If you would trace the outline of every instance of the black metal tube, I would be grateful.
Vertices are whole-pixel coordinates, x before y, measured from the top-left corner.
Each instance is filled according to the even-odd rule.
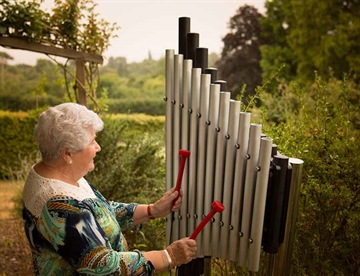
[[[195,64],[194,68],[201,68],[202,70],[202,74],[203,74],[205,70],[208,66],[208,48],[197,47],[195,51]]]
[[[280,238],[282,214],[283,210],[285,188],[286,184],[288,167],[289,158],[285,156],[277,155],[273,157],[273,162],[276,168],[273,172],[272,183],[269,183],[268,190],[268,194],[266,206],[267,214],[265,214],[265,221],[267,225],[265,225],[265,237],[264,251],[271,254],[276,254],[280,246],[279,238]]]
[[[289,199],[290,188],[291,182],[292,170],[292,166],[289,164],[286,176],[286,179],[284,191],[284,195],[282,211],[282,215],[280,228],[279,241],[280,246],[284,241],[285,236],[285,232],[287,216]]]
[[[187,33],[186,44],[186,54],[185,59],[189,59],[193,60],[193,65],[195,65],[196,59],[196,48],[200,47],[199,46],[199,34],[197,33]]]
[[[275,207],[274,207],[276,199],[277,198],[274,198],[276,194],[276,183],[278,183],[281,168],[274,163],[272,159],[270,165],[270,166],[267,195],[265,212],[264,221],[263,232],[262,245],[263,247],[268,246],[269,243],[271,243],[271,236],[270,238],[273,217],[272,217]]]
[[[204,72],[206,74],[210,74],[211,76],[211,82],[212,84],[215,83],[216,79],[217,81],[217,68],[209,67],[210,68],[206,68]]]
[[[275,144],[273,144],[272,147],[272,151],[271,155],[273,158],[276,154],[277,155],[278,150],[278,146]]]
[[[178,49],[178,53],[183,55],[184,57],[186,56],[187,40],[187,35],[190,31],[190,18],[188,17],[180,17],[179,19],[179,23],[178,44],[179,42]]]
[[[223,92],[227,92],[227,82],[223,80],[217,80],[213,83],[218,84],[220,84],[220,91]]]

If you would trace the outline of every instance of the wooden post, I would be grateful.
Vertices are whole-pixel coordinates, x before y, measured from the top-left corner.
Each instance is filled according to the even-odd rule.
[[[77,99],[78,103],[83,105],[86,106],[87,106],[87,99],[85,87],[85,65],[84,60],[83,58],[79,58],[77,59],[76,60],[76,80],[77,92],[76,90]]]
[[[211,276],[211,256],[205,256],[204,259],[204,274],[202,275],[207,276]]]
[[[0,58],[0,92],[4,92],[4,85],[5,81],[4,74],[5,73],[4,71],[5,65],[4,67],[5,61],[5,59],[1,60],[1,56]]]
[[[87,99],[85,87],[85,62],[92,62],[100,64],[104,63],[103,62],[103,57],[99,55],[82,52],[78,52],[74,50],[61,48],[53,46],[49,46],[44,44],[28,41],[22,38],[6,37],[0,37],[0,45],[7,48],[23,50],[41,53],[49,55],[53,55],[70,59],[74,59],[76,62],[76,81],[77,89],[76,94],[77,102],[86,106],[87,106]],[[4,67],[0,72],[0,89],[4,84],[4,82],[2,74],[4,73]]]

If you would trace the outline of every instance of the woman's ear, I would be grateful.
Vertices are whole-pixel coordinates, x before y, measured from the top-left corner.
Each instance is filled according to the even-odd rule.
[[[64,160],[67,164],[72,164],[72,162],[71,153],[67,150],[69,149],[65,148],[61,150],[61,155]]]

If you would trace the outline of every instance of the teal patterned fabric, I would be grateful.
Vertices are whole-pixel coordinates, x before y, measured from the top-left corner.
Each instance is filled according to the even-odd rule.
[[[95,194],[95,198],[89,198],[79,201],[70,196],[64,195],[53,196],[42,208],[40,217],[33,215],[28,209],[24,208],[23,213],[26,234],[32,249],[34,267],[36,275],[57,275],[61,276],[76,275],[131,275],[142,266],[146,267],[145,259],[140,251],[128,251],[128,245],[120,229],[133,226],[133,216],[137,203],[126,204],[115,202],[108,202],[99,191],[92,187]]]

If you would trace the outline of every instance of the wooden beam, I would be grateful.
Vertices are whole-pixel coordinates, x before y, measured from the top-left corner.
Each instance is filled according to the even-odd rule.
[[[44,45],[36,42],[32,42],[22,39],[10,37],[0,37],[0,45],[4,47],[9,47],[13,49],[18,49],[36,52],[45,54],[58,56],[71,59],[82,59],[86,62],[93,62],[103,64],[103,57],[99,55],[91,54],[82,52],[78,52],[74,50],[61,48],[57,47]]]
[[[85,69],[84,60],[79,58],[80,59],[76,59],[76,75],[77,89],[76,94],[77,92],[77,99],[78,103],[83,105],[87,106],[87,100],[85,88]]]

